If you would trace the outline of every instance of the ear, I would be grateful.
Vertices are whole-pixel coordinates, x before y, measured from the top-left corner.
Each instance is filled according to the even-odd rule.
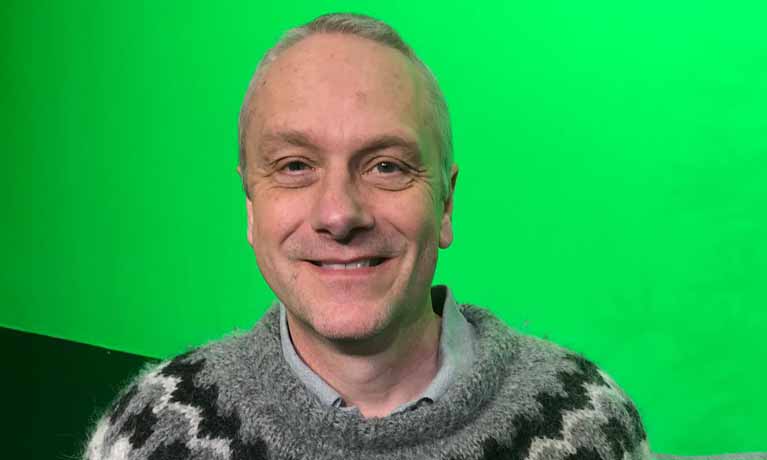
[[[458,174],[458,168],[456,164],[453,164],[451,172],[450,183],[448,189],[447,196],[445,197],[441,225],[439,242],[439,246],[442,250],[448,248],[451,244],[453,240],[452,218],[454,193]]]
[[[247,240],[251,247],[253,246],[253,226],[254,218],[253,214],[252,203],[249,197],[248,192],[246,187],[244,187],[245,191],[246,203],[247,225]],[[243,172],[240,166],[238,166],[237,171],[241,178],[244,184],[245,183],[245,179],[243,175]]]

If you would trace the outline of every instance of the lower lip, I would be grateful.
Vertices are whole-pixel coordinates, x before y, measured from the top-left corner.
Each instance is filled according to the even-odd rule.
[[[387,258],[381,263],[375,266],[371,266],[348,269],[329,268],[318,266],[310,262],[304,262],[313,270],[317,273],[323,276],[342,277],[363,277],[373,275],[380,271],[381,269],[385,268],[391,259]]]

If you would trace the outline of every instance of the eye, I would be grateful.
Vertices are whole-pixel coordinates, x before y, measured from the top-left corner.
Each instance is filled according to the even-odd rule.
[[[407,187],[411,183],[413,179],[412,169],[398,161],[380,159],[375,161],[369,169],[365,172],[364,176],[367,182],[383,189],[394,190],[400,190]]]
[[[283,165],[282,170],[283,170],[289,173],[296,173],[308,170],[310,166],[304,162],[296,160],[293,160]]]
[[[275,165],[274,173],[272,176],[275,182],[280,185],[293,188],[308,186],[316,180],[317,174],[316,168],[309,159],[294,158],[287,158]]]
[[[372,168],[377,172],[381,174],[390,174],[403,172],[403,168],[397,164],[393,162],[389,161],[381,161]]]

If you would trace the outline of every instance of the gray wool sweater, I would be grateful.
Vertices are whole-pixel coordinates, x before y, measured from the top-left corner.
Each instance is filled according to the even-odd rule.
[[[438,401],[385,417],[366,419],[357,414],[323,404],[294,376],[281,353],[278,308],[271,308],[249,333],[207,345],[160,364],[146,372],[124,391],[98,424],[84,453],[88,460],[149,460],[404,459],[487,460],[496,459],[637,460],[650,458],[646,435],[635,406],[608,376],[584,358],[548,342],[516,333],[487,310],[464,304],[460,310],[477,332],[477,350],[471,371],[461,374]]]

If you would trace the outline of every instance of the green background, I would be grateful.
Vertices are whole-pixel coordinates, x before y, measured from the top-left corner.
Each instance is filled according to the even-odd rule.
[[[609,372],[637,402],[654,451],[684,455],[767,450],[765,335],[767,313],[767,5],[762,1],[647,1],[409,2],[396,0],[357,2],[286,2],[7,2],[2,3],[0,101],[2,108],[0,188],[3,210],[0,283],[0,325],[155,357],[165,357],[253,324],[274,298],[261,279],[245,237],[244,199],[236,173],[236,122],[239,105],[256,62],[284,30],[328,11],[355,11],[374,15],[393,24],[438,76],[451,108],[460,173],[455,206],[455,244],[442,253],[436,281],[450,284],[458,300],[488,306],[520,331],[548,338],[585,354]]]

